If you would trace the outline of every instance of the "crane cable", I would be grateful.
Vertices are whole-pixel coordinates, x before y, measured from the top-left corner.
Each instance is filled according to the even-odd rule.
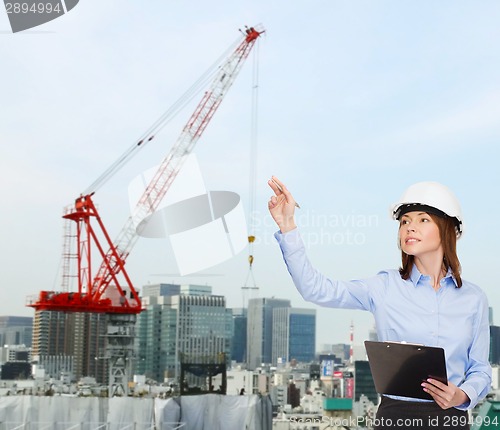
[[[93,193],[102,186],[118,171],[141,149],[155,137],[157,133],[161,131],[186,105],[206,87],[207,83],[211,81],[220,68],[221,64],[236,47],[241,42],[241,38],[239,38],[229,46],[226,50],[198,79],[191,87],[150,126],[136,142],[132,145],[103,173],[81,194],[88,195]]]
[[[248,249],[248,256],[249,270],[242,290],[258,290],[252,270],[254,259],[253,253],[255,238],[255,216],[256,194],[257,156],[258,107],[259,75],[259,44],[257,44],[254,51],[252,67],[252,90],[251,113],[250,148],[249,195]],[[251,284],[248,283],[251,279]],[[245,302],[242,306],[245,307]]]

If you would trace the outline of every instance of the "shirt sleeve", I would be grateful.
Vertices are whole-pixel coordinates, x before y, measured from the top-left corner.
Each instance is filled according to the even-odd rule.
[[[373,303],[368,286],[366,281],[361,280],[347,281],[338,281],[327,278],[312,266],[306,254],[305,247],[297,228],[286,233],[276,232],[275,236],[280,246],[286,266],[298,291],[306,301],[309,301],[322,306],[349,309],[357,309],[373,311]]]
[[[481,303],[477,313],[477,317],[475,323],[473,341],[469,350],[469,363],[466,369],[464,381],[459,387],[468,395],[470,402],[457,406],[457,409],[465,410],[474,408],[480,400],[484,398],[490,390],[491,386],[491,366],[489,362],[490,331],[489,326],[489,311],[487,298],[483,292]]]

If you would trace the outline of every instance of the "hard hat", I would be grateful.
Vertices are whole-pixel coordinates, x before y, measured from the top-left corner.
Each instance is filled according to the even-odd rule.
[[[420,182],[410,186],[403,194],[398,203],[394,204],[391,209],[393,219],[398,219],[405,213],[419,210],[441,216],[448,216],[454,219],[457,232],[457,237],[460,237],[463,232],[463,219],[460,205],[458,200],[448,187],[436,182]]]

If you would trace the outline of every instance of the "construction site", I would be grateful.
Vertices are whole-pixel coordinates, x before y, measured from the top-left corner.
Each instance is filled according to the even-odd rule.
[[[153,216],[238,75],[254,45],[265,30],[259,26],[243,28],[239,41],[228,49],[228,54],[203,75],[197,83],[156,122],[106,171],[83,192],[64,211],[61,291],[43,291],[27,299],[26,305],[34,309],[33,360],[35,380],[52,366],[57,368],[55,373],[64,374],[66,357],[81,357],[71,364],[71,369],[79,375],[93,375],[102,381],[107,381],[107,389],[95,391],[95,385],[54,396],[54,384],[47,387],[30,384],[24,388],[16,384],[3,394],[26,394],[21,397],[2,397],[0,411],[0,429],[156,429],[160,430],[183,428],[270,429],[272,417],[270,399],[262,396],[226,396],[226,366],[229,362],[223,347],[213,355],[202,354],[193,356],[183,354],[181,345],[173,345],[180,374],[174,379],[167,399],[156,398],[140,399],[132,394],[132,363],[137,359],[135,350],[137,317],[145,307],[125,267],[127,258]],[[171,118],[201,91],[202,97],[171,149],[161,162],[117,237],[113,241],[98,212],[97,191],[138,151],[152,141]],[[220,384],[217,394],[211,394],[212,378],[218,375]],[[54,342],[54,336],[64,339],[63,344]],[[85,390],[98,396],[88,399]],[[248,239],[250,246],[255,239],[251,234]],[[249,255],[250,272],[254,256]],[[221,210],[214,207],[216,219]],[[246,288],[252,288],[247,279]]]

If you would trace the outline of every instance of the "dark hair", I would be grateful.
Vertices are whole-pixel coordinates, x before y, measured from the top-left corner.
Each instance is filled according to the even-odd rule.
[[[461,266],[457,255],[456,248],[457,236],[455,223],[453,218],[447,216],[443,217],[429,213],[429,215],[438,227],[444,254],[443,259],[443,267],[446,272],[450,269],[456,281],[458,289],[462,286],[461,271]],[[406,254],[402,250],[402,265],[399,271],[402,278],[406,280],[409,279],[414,263],[414,256]]]

